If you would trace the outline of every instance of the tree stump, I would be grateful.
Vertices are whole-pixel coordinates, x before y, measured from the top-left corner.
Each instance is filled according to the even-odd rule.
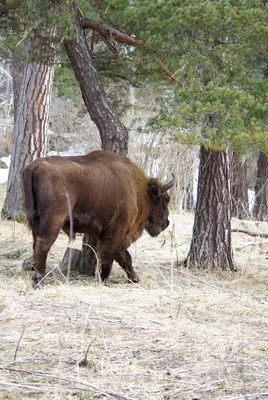
[[[80,273],[81,272],[82,256],[82,251],[80,250],[68,247],[65,252],[64,256],[59,266],[59,267],[61,271],[64,275],[67,275],[68,269],[69,267],[69,271],[76,271]]]

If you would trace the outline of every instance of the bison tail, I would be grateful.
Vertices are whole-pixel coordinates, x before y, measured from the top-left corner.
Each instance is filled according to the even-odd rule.
[[[32,229],[36,226],[38,215],[37,217],[37,213],[33,183],[33,178],[34,168],[30,165],[24,168],[22,172],[22,183],[24,195],[24,204],[26,216],[27,221],[30,228]]]

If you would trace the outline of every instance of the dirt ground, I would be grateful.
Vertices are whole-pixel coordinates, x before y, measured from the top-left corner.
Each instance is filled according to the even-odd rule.
[[[0,219],[0,400],[17,399],[72,399],[76,400],[103,399],[209,400],[268,399],[268,240],[233,232],[233,244],[235,261],[238,269],[236,273],[211,271],[191,270],[178,266],[177,261],[183,260],[189,249],[192,231],[193,215],[185,213],[171,215],[170,228],[154,240],[145,233],[132,248],[133,263],[140,277],[140,284],[129,284],[123,271],[115,264],[109,282],[104,285],[90,277],[74,276],[68,281],[56,272],[68,243],[67,237],[62,233],[50,252],[48,266],[55,269],[43,291],[31,289],[31,271],[22,270],[22,261],[32,255],[32,239],[26,225]],[[234,220],[232,226],[261,232],[268,232],[268,224]],[[4,198],[5,185],[0,185],[0,204]],[[81,248],[81,236],[75,243],[75,248]]]

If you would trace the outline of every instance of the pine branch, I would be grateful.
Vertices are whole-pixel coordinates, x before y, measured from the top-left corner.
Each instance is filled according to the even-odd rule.
[[[99,70],[100,75],[107,77],[107,78],[116,79],[116,78],[121,80],[128,81],[133,87],[137,87],[137,88],[141,87],[140,84],[136,82],[131,78],[130,74],[126,73],[126,75],[119,74],[107,72],[103,70]]]
[[[170,71],[166,68],[161,60],[156,60],[156,62],[160,65],[161,69],[165,74],[166,75],[175,83],[176,83],[181,87],[185,86],[184,85],[181,81],[176,78],[175,77]]]
[[[108,39],[106,36],[100,34],[101,37],[104,42],[107,46],[110,51],[117,57],[119,56],[119,54],[115,47],[114,46]]]
[[[135,38],[134,37],[120,31],[107,25],[102,24],[96,21],[86,18],[82,18],[80,22],[82,29],[88,29],[88,28],[98,32],[102,37],[106,37],[108,39],[106,40],[112,39],[120,43],[130,45],[136,47],[144,47],[145,43],[142,41]]]
[[[87,18],[81,18],[80,22],[82,29],[93,29],[93,38],[91,44],[91,49],[93,49],[94,39],[95,41],[95,36],[94,32],[98,32],[102,39],[109,49],[114,55],[118,56],[118,53],[115,47],[111,42],[112,39],[119,43],[129,45],[136,47],[146,47],[146,44],[142,41],[135,38],[129,35],[110,26],[102,24],[97,21],[92,20]],[[160,66],[165,75],[175,83],[177,83],[181,88],[185,85],[179,80],[166,68],[161,60],[155,60]],[[81,17],[81,12],[79,12],[79,16]]]

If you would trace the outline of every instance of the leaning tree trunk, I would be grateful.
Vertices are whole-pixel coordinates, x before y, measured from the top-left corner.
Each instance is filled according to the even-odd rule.
[[[238,153],[234,152],[233,157],[233,190],[232,197],[233,203],[232,216],[236,217],[240,219],[249,219],[249,209],[248,192],[248,188],[246,170],[246,165],[242,162],[240,157]]]
[[[191,246],[186,260],[187,265],[199,268],[211,268],[236,270],[233,260],[231,244],[231,223],[232,201],[232,153],[230,150],[224,151],[215,151],[201,146],[200,157],[198,192],[198,197],[197,201]]]
[[[83,98],[91,118],[95,123],[99,130],[103,149],[126,155],[128,148],[128,134],[126,128],[120,121],[115,111],[109,102],[101,83],[98,72],[93,63],[92,56],[86,41],[82,30],[77,19],[75,23],[75,38],[71,40],[65,40],[64,45],[77,79],[79,83]],[[92,249],[97,250],[97,240],[93,235],[85,234],[83,238],[82,257],[82,261],[81,272],[90,275],[95,275],[96,258],[95,253]],[[76,3],[72,1],[73,6],[76,11]]]
[[[3,214],[8,217],[16,220],[23,217],[23,205],[21,179],[21,171],[25,165],[39,157],[44,155],[45,149],[47,129],[52,87],[54,68],[53,63],[41,44],[39,38],[36,37],[28,44],[28,48],[23,52],[27,54],[27,58],[23,61],[18,59],[20,56],[16,53],[13,54],[13,66],[14,114],[14,129],[10,167],[7,185],[7,191],[3,208]],[[46,55],[44,62],[42,62],[42,57]]]
[[[106,95],[100,80],[98,72],[94,66],[91,53],[82,30],[79,23],[79,19],[77,17],[75,24],[75,38],[71,40],[65,40],[64,45],[79,84],[85,104],[87,108],[91,118],[95,123],[99,130],[101,138],[102,148],[107,150],[126,155],[128,150],[128,134],[126,128],[120,121],[114,109],[109,102]],[[73,6],[76,11],[76,5],[73,0]]]
[[[261,152],[259,154],[257,167],[257,178],[255,188],[255,197],[256,195],[254,210],[254,215],[257,220],[262,221],[268,221],[268,156]]]

